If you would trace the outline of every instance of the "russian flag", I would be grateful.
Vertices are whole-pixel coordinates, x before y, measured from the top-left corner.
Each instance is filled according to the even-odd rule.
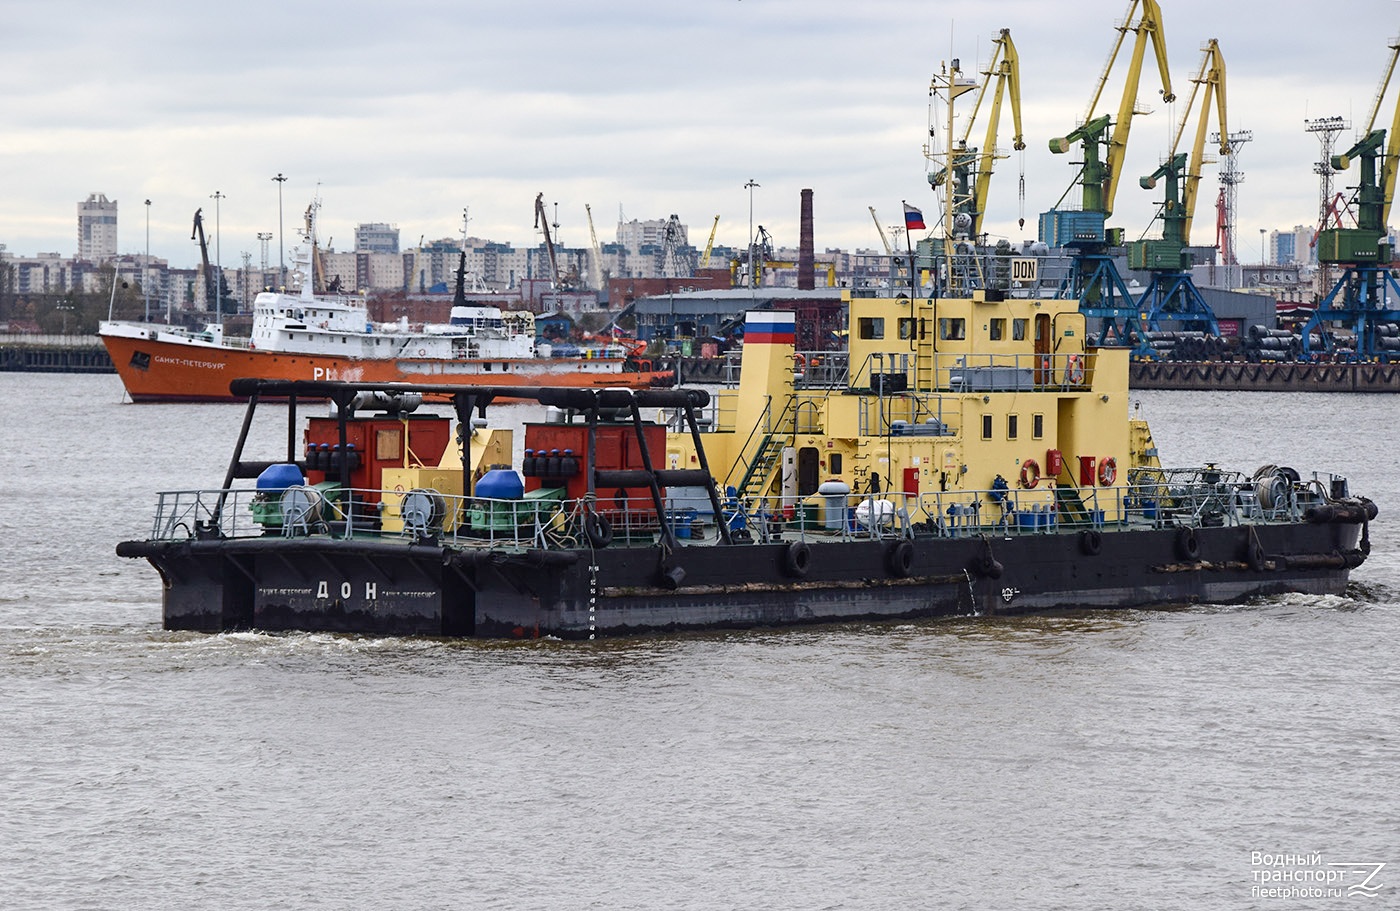
[[[771,344],[786,344],[791,345],[795,343],[795,314],[790,311],[751,311],[746,313],[744,338],[746,343]]]
[[[926,226],[922,214],[920,210],[905,203],[904,206],[904,213],[906,230],[926,230]]]

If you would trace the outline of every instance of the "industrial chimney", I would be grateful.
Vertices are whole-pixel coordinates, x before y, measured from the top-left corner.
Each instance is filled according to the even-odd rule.
[[[801,189],[801,200],[799,253],[797,267],[797,289],[802,290],[813,290],[815,286],[815,264],[813,226],[812,189]]]

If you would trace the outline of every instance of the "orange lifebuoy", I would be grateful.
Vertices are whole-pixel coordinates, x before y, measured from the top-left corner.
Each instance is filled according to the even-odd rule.
[[[1069,355],[1066,368],[1066,381],[1068,385],[1079,385],[1083,382],[1085,374],[1083,360],[1079,355]]]
[[[1098,467],[1098,478],[1100,486],[1112,486],[1116,480],[1116,460],[1110,456],[1101,460]]]
[[[794,368],[797,370],[801,370],[805,369],[806,360],[803,354],[795,354],[793,358],[794,362]]]
[[[1040,468],[1037,462],[1033,459],[1027,459],[1022,463],[1020,471],[1020,483],[1023,488],[1030,489],[1034,488],[1038,485],[1040,478]]]

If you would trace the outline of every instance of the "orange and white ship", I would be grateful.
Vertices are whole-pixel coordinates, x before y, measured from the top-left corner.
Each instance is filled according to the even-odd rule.
[[[449,323],[410,327],[406,321],[386,324],[371,323],[365,301],[358,296],[313,294],[310,247],[293,251],[294,270],[300,279],[300,293],[262,292],[255,298],[251,335],[247,338],[226,337],[220,324],[208,324],[203,331],[152,323],[105,321],[98,332],[133,402],[236,400],[228,388],[236,378],[449,384],[644,388],[669,384],[673,374],[654,370],[620,344],[567,347],[567,354],[535,339],[533,314],[454,302]]]

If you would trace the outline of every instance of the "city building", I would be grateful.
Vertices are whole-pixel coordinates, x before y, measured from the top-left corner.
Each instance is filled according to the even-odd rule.
[[[104,194],[92,193],[86,201],[78,203],[78,250],[76,258],[90,263],[101,264],[116,256],[118,251],[118,205],[115,200],[109,201]]]
[[[400,234],[398,228],[385,223],[368,223],[357,225],[354,237],[354,253],[362,253],[399,254]]]

